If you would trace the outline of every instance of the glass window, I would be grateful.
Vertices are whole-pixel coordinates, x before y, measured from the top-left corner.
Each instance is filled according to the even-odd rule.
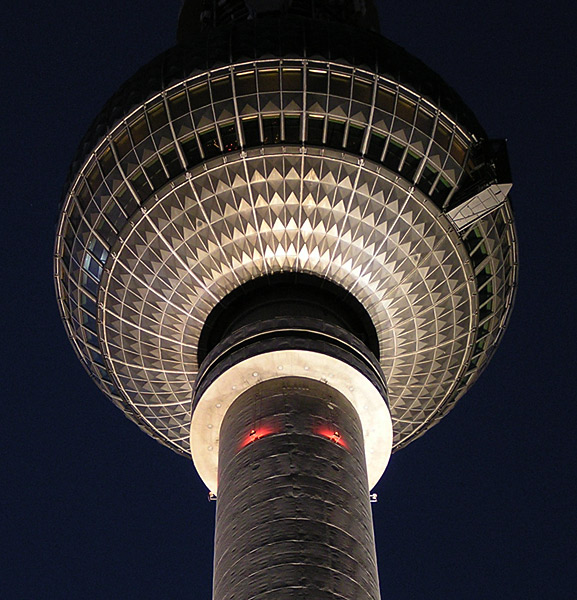
[[[195,135],[191,137],[181,143],[181,146],[189,167],[199,164],[202,160],[201,154],[198,145]]]
[[[484,243],[481,243],[474,252],[470,254],[471,260],[475,268],[479,266],[488,255],[486,247]]]
[[[307,91],[314,93],[322,93],[326,94],[328,85],[327,72],[323,71],[309,70],[307,73]]]
[[[449,145],[451,140],[451,133],[449,129],[444,125],[442,123],[438,123],[434,138],[438,145],[445,150],[449,149]]]
[[[125,156],[132,148],[132,145],[127,130],[123,130],[117,137],[114,141],[118,156],[121,158]]]
[[[431,198],[436,205],[440,208],[443,208],[444,203],[452,189],[451,185],[448,181],[441,177],[437,183],[434,190],[431,195]]]
[[[348,151],[355,153],[360,153],[365,129],[351,124],[349,127],[346,147]]]
[[[278,69],[273,69],[269,70],[258,70],[258,76],[259,92],[272,92],[280,90],[279,71]]]
[[[185,91],[169,98],[168,99],[169,110],[173,120],[183,116],[189,112],[189,108],[187,96]]]
[[[343,147],[346,123],[344,121],[332,120],[329,119],[327,129],[327,135],[326,144],[331,147],[337,148],[341,148]]]
[[[301,120],[299,116],[293,115],[286,115],[285,118],[285,140],[290,143],[300,143],[300,136]]]
[[[409,180],[413,179],[421,160],[419,156],[409,150],[405,158],[401,172],[402,175]]]
[[[254,71],[248,71],[250,72],[236,73],[235,78],[235,82],[236,94],[239,96],[252,94],[256,94],[256,80]]]
[[[93,167],[87,176],[87,181],[92,192],[92,193],[96,193],[103,181],[98,164],[99,163],[95,163]]]
[[[281,139],[280,120],[279,116],[273,116],[263,118],[263,144],[273,144],[280,143]]]
[[[168,119],[165,108],[164,103],[160,103],[148,111],[148,115],[152,131],[159,129],[168,123]]]
[[[143,200],[148,197],[152,190],[142,170],[140,169],[136,169],[129,179],[139,197]]]
[[[129,126],[130,131],[135,145],[137,145],[145,139],[150,135],[147,122],[145,116],[143,115]]]
[[[402,157],[404,153],[404,147],[396,142],[392,140],[390,140],[385,156],[384,163],[386,166],[392,170],[397,171],[399,167]]]
[[[92,196],[91,192],[86,183],[83,183],[78,190],[76,194],[77,200],[83,211],[85,211],[89,204]]]
[[[423,192],[428,193],[435,182],[438,172],[427,165],[424,169],[418,182],[418,186]]]
[[[369,139],[369,144],[366,153],[367,157],[374,161],[379,162],[381,159],[386,142],[386,137],[378,134],[376,132],[372,132]]]
[[[434,123],[434,117],[430,114],[421,108],[420,107],[417,115],[416,126],[419,130],[429,136],[432,131]]]
[[[108,251],[105,247],[96,237],[92,236],[89,241],[87,247],[90,252],[103,264],[105,263],[108,256]]]
[[[467,150],[465,145],[457,138],[455,136],[453,143],[451,147],[450,154],[455,161],[461,166],[462,166],[465,160]]]
[[[356,79],[355,78],[353,85],[353,98],[358,101],[363,103],[370,104],[372,103],[372,84]]]
[[[167,177],[161,160],[159,156],[157,156],[150,162],[144,166],[146,173],[154,188],[157,189],[163,186],[167,182]]]
[[[300,91],[303,89],[302,70],[300,69],[292,69],[284,68],[282,71],[282,83],[283,91]]]
[[[85,289],[90,293],[95,296],[97,296],[99,287],[98,283],[88,275],[87,271],[82,271],[81,278],[81,283],[84,289]]]
[[[485,304],[480,308],[479,315],[480,321],[484,321],[487,318],[492,315],[493,309],[493,301],[491,300]]]
[[[161,153],[162,159],[167,170],[169,174],[170,178],[174,178],[183,171],[182,165],[175,147],[174,146],[170,146]]]
[[[322,117],[315,117],[311,116],[308,118],[307,137],[307,142],[311,144],[317,145],[321,145],[323,142],[324,120]]]
[[[333,73],[331,73],[330,80],[330,91],[331,95],[335,96],[339,96],[347,98],[351,97],[350,96],[351,84],[351,78],[347,76]]]
[[[211,82],[211,86],[213,101],[216,102],[232,98],[232,87],[230,78],[231,77],[227,76],[222,78],[216,79]]]
[[[114,195],[120,205],[123,209],[126,214],[130,215],[134,214],[138,207],[138,203],[134,197],[131,191],[125,186],[121,186],[115,193]]]
[[[194,87],[190,89],[189,93],[190,103],[191,107],[193,110],[210,104],[210,98],[207,84],[203,83]]]
[[[416,108],[415,105],[406,99],[399,97],[397,104],[396,115],[403,120],[408,123],[413,123]]]
[[[204,152],[205,158],[210,158],[215,156],[221,153],[221,149],[218,140],[215,127],[198,135]]]
[[[105,177],[113,170],[116,165],[116,162],[111,148],[108,145],[99,158],[100,165],[104,176]]]
[[[116,238],[116,232],[104,216],[101,216],[97,224],[95,229],[103,239],[105,239],[109,244],[113,242]]]
[[[395,101],[395,97],[393,93],[385,88],[379,87],[377,93],[376,104],[377,108],[389,113],[393,113]]]
[[[239,143],[235,125],[234,123],[230,123],[224,124],[219,127],[221,138],[223,146],[225,152],[230,152],[239,149]]]
[[[249,147],[256,146],[261,144],[259,125],[258,118],[254,117],[249,119],[243,119],[242,121],[244,136],[245,146]]]

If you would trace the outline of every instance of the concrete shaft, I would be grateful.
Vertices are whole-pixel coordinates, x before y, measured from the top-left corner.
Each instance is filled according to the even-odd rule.
[[[220,432],[218,495],[215,546],[214,600],[280,600],[302,598],[321,600],[376,600],[380,599],[374,537],[361,422],[354,408],[344,396],[323,383],[303,378],[287,377],[258,384],[239,397],[226,413]]]

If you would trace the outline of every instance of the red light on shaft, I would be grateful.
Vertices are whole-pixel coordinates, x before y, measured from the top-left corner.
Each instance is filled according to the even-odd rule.
[[[240,444],[240,449],[241,449],[256,441],[273,434],[279,432],[279,428],[269,423],[260,424],[256,427],[252,428],[248,434],[242,440]]]
[[[320,426],[314,430],[314,433],[320,435],[325,438],[334,443],[346,449],[350,449],[348,445],[342,438],[340,432],[336,429],[325,426]]]

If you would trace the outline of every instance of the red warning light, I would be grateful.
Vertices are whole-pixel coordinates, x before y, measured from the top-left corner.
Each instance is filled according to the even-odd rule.
[[[324,437],[334,443],[347,449],[349,448],[347,443],[343,440],[341,435],[339,431],[333,428],[329,428],[328,426],[320,426],[313,432]]]
[[[240,445],[240,449],[241,449],[256,441],[273,434],[278,433],[279,429],[272,424],[260,424],[256,427],[250,430],[250,432],[242,440]]]

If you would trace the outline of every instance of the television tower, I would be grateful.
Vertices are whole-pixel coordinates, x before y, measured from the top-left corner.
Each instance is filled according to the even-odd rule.
[[[60,311],[75,351],[98,386],[132,421],[158,441],[192,460],[217,503],[214,573],[214,600],[380,598],[369,493],[385,470],[391,451],[402,448],[436,424],[473,385],[495,350],[509,318],[517,277],[517,248],[510,202],[511,181],[504,141],[490,139],[457,94],[421,62],[378,34],[377,10],[371,0],[191,0],[184,3],[178,29],[178,44],[146,65],[111,98],[84,137],[72,168],[58,223],[55,257],[55,278]]]

